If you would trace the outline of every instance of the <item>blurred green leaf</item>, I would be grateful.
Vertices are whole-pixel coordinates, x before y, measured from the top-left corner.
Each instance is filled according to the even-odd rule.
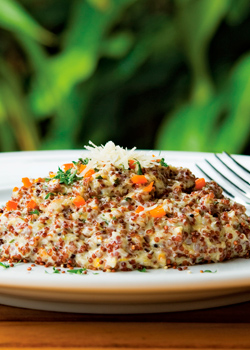
[[[21,32],[32,38],[45,44],[52,44],[54,40],[53,34],[48,31],[40,26],[26,11],[19,3],[13,0],[0,0],[0,25],[4,28],[18,34]]]
[[[234,1],[236,0],[231,0],[231,2],[228,13],[226,18],[229,24],[234,25],[236,25],[240,23],[244,20],[245,20],[248,15],[250,11],[250,5],[249,0],[240,0]]]
[[[249,78],[250,72],[250,55],[248,55],[238,63],[228,80],[225,84],[223,89],[205,103],[203,105],[199,104],[190,103],[174,113],[171,117],[166,119],[159,132],[157,146],[160,149],[169,149],[193,151],[202,151],[221,152],[225,150],[229,152],[240,152],[247,143],[250,132],[250,82]],[[221,123],[220,118],[223,113],[225,115]]]
[[[112,5],[112,0],[87,0],[89,3],[91,5],[97,9],[103,11],[104,11],[109,7]]]
[[[228,112],[225,120],[218,131],[217,138],[215,146],[218,151],[228,150],[228,152],[240,152],[246,144],[249,138],[250,132],[250,78],[249,80],[250,72],[250,54],[242,58],[235,68],[229,80],[224,93],[225,103],[227,103],[227,108]]]
[[[178,25],[180,29],[180,36],[184,43],[185,51],[190,63],[193,73],[194,81],[193,85],[192,98],[196,101],[202,103],[211,96],[213,89],[213,85],[208,70],[206,58],[208,44],[222,19],[226,14],[230,5],[230,0],[200,0],[196,1],[188,0],[176,0],[176,4],[178,5],[177,18]]]
[[[159,133],[156,147],[160,149],[196,151],[216,151],[212,140],[212,136],[214,132],[217,117],[219,113],[221,100],[212,98],[203,104],[189,104],[181,108],[169,118],[167,118],[165,122],[161,127]]]
[[[108,7],[102,12],[94,7],[90,6],[88,2],[79,0],[74,3],[73,15],[70,22],[68,31],[64,41],[64,48],[62,52],[47,63],[45,75],[48,79],[44,79],[43,84],[39,84],[43,79],[38,77],[38,83],[34,85],[31,98],[33,110],[38,114],[53,113],[67,96],[77,83],[86,81],[94,72],[101,53],[101,44],[107,31],[124,9],[135,0],[116,0],[111,1]],[[44,76],[43,70],[40,75]],[[46,110],[43,109],[46,105]]]
[[[121,32],[115,34],[102,42],[101,47],[101,49],[102,55],[107,57],[114,58],[118,59],[124,57],[129,51],[131,49],[134,42],[134,38],[132,34],[128,32]]]
[[[2,100],[3,107],[5,110],[5,118],[8,119],[8,124],[13,125],[13,131],[15,135],[16,139],[19,144],[21,149],[26,150],[33,150],[38,148],[39,142],[39,138],[36,126],[34,121],[28,110],[27,106],[25,105],[25,101],[22,95],[21,88],[16,76],[6,64],[2,61],[0,61],[0,76],[3,80],[1,88]]]

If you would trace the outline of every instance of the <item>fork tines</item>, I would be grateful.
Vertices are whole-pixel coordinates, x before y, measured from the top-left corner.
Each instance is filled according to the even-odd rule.
[[[210,181],[215,180],[229,197],[249,205],[250,195],[250,186],[249,177],[250,171],[246,167],[241,164],[232,156],[224,151],[222,155],[214,154],[215,158],[213,162],[212,159],[205,159],[205,162],[203,166],[196,164],[198,168]],[[243,176],[248,176],[248,180]],[[210,174],[214,173],[214,177]],[[230,186],[228,189],[227,185]],[[224,159],[227,158],[227,161]],[[220,170],[217,168],[220,167]],[[239,171],[241,174],[240,176]],[[231,163],[231,165],[228,164]]]

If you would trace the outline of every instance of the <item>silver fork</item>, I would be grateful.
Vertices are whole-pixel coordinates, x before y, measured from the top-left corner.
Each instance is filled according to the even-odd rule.
[[[205,159],[203,166],[196,164],[199,170],[211,181],[216,181],[220,186],[223,190],[226,195],[230,197],[236,201],[248,206],[250,203],[250,170],[238,162],[236,159],[226,152],[224,152],[219,156],[218,154],[214,154],[215,159]],[[230,186],[230,191],[229,189],[227,186]],[[217,168],[220,167],[220,170]],[[229,162],[231,165],[230,167]],[[233,170],[232,165],[234,168]]]

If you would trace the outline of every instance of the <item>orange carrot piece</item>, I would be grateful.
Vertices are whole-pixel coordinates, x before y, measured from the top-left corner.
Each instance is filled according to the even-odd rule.
[[[206,184],[205,180],[204,178],[200,178],[196,180],[195,183],[195,190],[199,190],[203,188]]]
[[[86,165],[82,164],[81,163],[80,170],[79,169],[80,173],[83,172],[83,171],[86,167]]]
[[[22,178],[23,185],[28,188],[29,187],[33,186],[32,185],[32,182],[28,179],[30,178],[24,177],[26,178]]]
[[[83,197],[81,196],[77,196],[73,199],[73,204],[74,202],[75,206],[80,207],[84,205],[85,205],[86,202],[85,201]]]
[[[49,177],[52,178],[56,176],[57,175],[53,172],[49,172]]]
[[[63,164],[63,166],[61,167],[63,167],[65,172],[70,169],[73,168],[74,164],[73,166],[73,163],[65,163],[67,164]]]
[[[132,182],[136,184],[144,184],[148,182],[148,181],[144,175],[134,175],[131,179]]]
[[[91,177],[95,172],[95,170],[93,169],[91,169],[87,171],[84,176],[86,178]]]
[[[135,162],[136,164],[135,160],[129,160],[128,162],[130,169],[135,169]]]
[[[151,192],[152,191],[154,182],[151,182],[148,186],[144,187],[143,190],[145,192]]]
[[[139,205],[135,212],[136,213],[141,213],[139,212],[144,211],[144,207],[140,206]]]
[[[159,206],[151,210],[150,211],[151,216],[155,218],[160,218],[166,215],[166,213],[162,206]]]
[[[13,189],[13,193],[14,192],[18,191],[19,188],[18,187],[14,187]]]
[[[27,206],[28,209],[34,209],[37,205],[37,203],[33,200],[32,200],[28,202],[26,206]]]
[[[15,210],[17,209],[18,203],[10,200],[10,202],[9,200],[6,204],[6,208],[8,211]]]

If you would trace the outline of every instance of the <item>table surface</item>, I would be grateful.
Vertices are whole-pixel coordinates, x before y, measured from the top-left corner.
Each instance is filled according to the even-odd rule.
[[[71,349],[100,350],[112,350],[117,349],[121,350],[160,349],[250,349],[250,302],[231,306],[204,310],[172,313],[152,314],[118,315],[100,315],[80,314],[60,313],[23,309],[0,305],[0,350],[29,349],[60,349],[67,350]]]

